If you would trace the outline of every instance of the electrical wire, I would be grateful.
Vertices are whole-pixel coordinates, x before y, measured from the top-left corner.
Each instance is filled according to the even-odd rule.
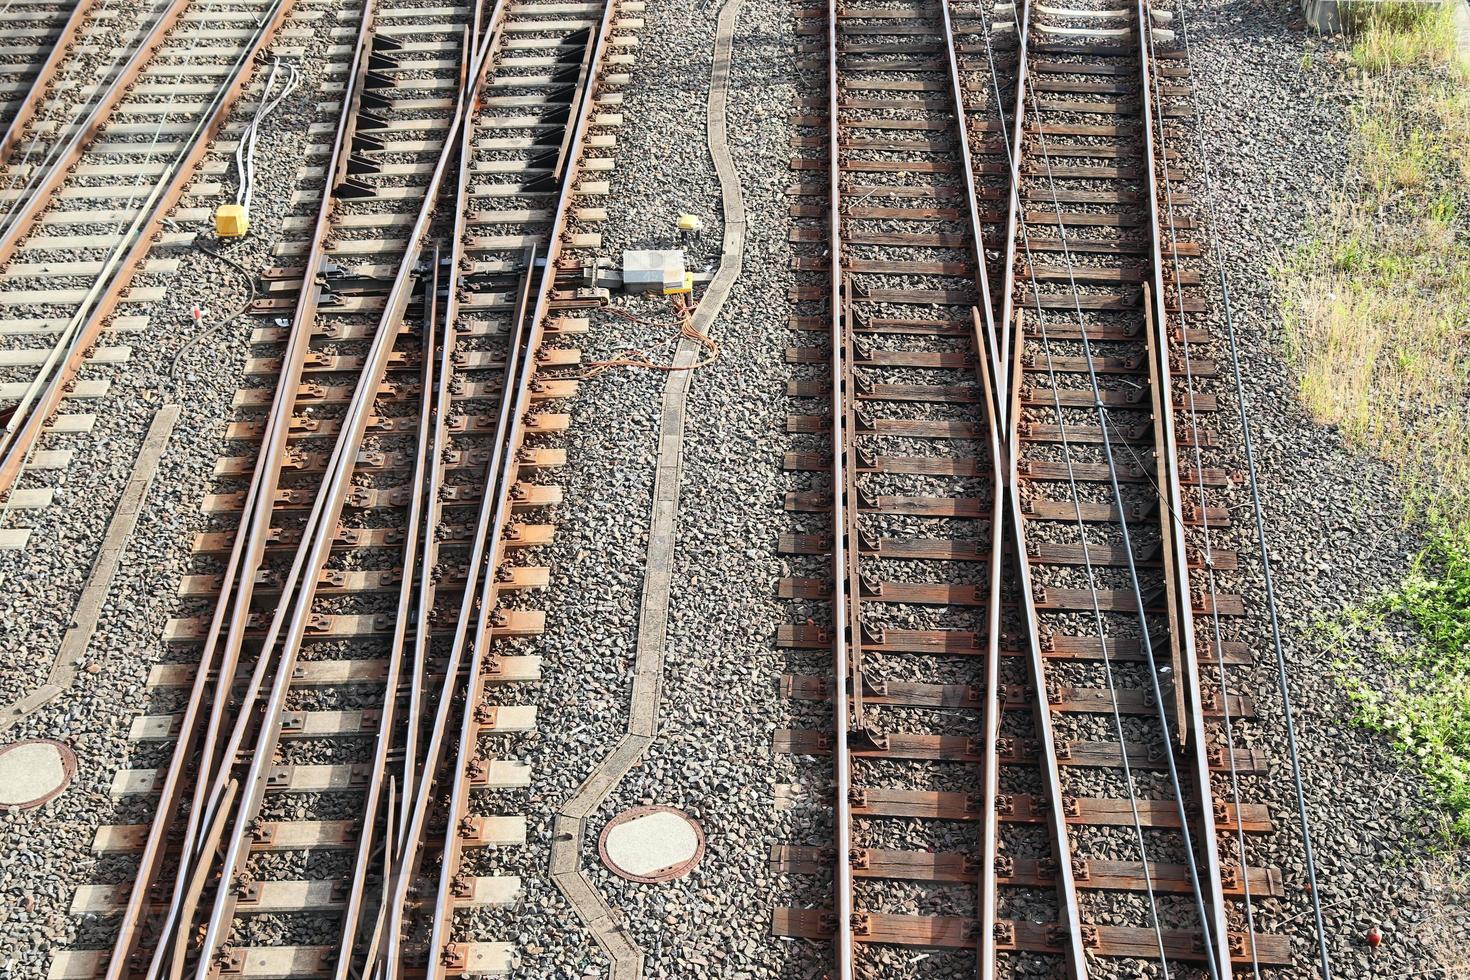
[[[255,152],[261,125],[299,85],[300,73],[297,64],[277,57],[272,60],[271,69],[254,114],[242,133],[237,143],[234,158],[239,180],[235,201],[242,206],[248,215],[253,195],[255,167]],[[283,67],[288,74],[279,95],[271,96],[278,74]]]
[[[257,297],[256,277],[238,261],[229,255],[205,246],[201,233],[195,235],[193,245],[198,251],[230,266],[242,277],[248,292],[246,301],[229,314],[216,320],[212,325],[197,332],[183,343],[172,359],[169,375],[171,381],[178,384],[178,373],[182,360],[200,344],[240,317],[247,313]]]
[[[1115,505],[1120,513],[1120,525],[1123,535],[1123,550],[1126,555],[1142,637],[1141,643],[1150,667],[1149,672],[1165,743],[1170,741],[1170,728],[1159,687],[1157,667],[1154,660],[1140,582],[1132,550],[1126,510],[1123,506],[1115,459],[1112,451],[1106,409],[1103,403],[1086,324],[1080,305],[1080,294],[1072,269],[1073,265],[1057,194],[1050,156],[1044,132],[1039,132],[1048,185],[1051,189],[1064,260],[1067,265],[1078,325],[1085,353],[1103,445],[1111,481]],[[1183,806],[1183,792],[1172,752],[1166,752],[1166,758],[1181,822],[1180,831],[1186,845],[1187,863],[1202,925],[1207,941],[1212,931],[1206,910],[1187,819]],[[1050,339],[1047,335],[1045,316],[1038,302],[1037,312],[1044,348],[1047,352],[1048,368],[1055,379],[1050,352]],[[1033,291],[1039,296],[1025,223],[1018,223],[1025,244],[1032,278]],[[1026,85],[1032,102],[1040,113],[1040,106],[1029,77],[1019,82]],[[1054,380],[1053,389],[1059,421],[1065,434],[1065,421],[1062,415]],[[1212,976],[1218,975],[1218,968],[1212,956],[1206,960]],[[1087,541],[1083,534],[1084,559],[1088,561],[1089,582],[1093,581],[1090,560],[1086,557]],[[1012,181],[1020,181],[1016,161],[1011,159]],[[1073,483],[1073,498],[1080,510],[1080,498]],[[1069,446],[1066,450],[1070,475],[1071,471],[1071,452]],[[1018,38],[1018,43],[1025,43],[1026,38]],[[1011,152],[1007,141],[1007,156]]]
[[[610,359],[591,362],[578,378],[584,380],[594,378],[614,368],[627,367],[669,373],[681,371],[693,371],[709,366],[719,359],[720,351],[718,344],[713,338],[697,329],[692,322],[696,304],[692,305],[682,297],[676,295],[671,302],[678,322],[679,332],[667,341],[665,345],[687,339],[695,341],[705,352],[702,358],[687,365],[655,362],[647,350],[626,350]],[[654,322],[614,308],[608,308],[604,312],[637,324],[648,326],[660,326]]]

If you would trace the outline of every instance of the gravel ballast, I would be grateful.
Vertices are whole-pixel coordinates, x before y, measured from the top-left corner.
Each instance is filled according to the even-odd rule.
[[[1320,37],[1304,26],[1294,3],[1187,2],[1185,12],[1194,61],[1194,84],[1204,124],[1201,141],[1215,171],[1217,199],[1213,220],[1226,261],[1298,733],[1305,788],[1332,963],[1340,976],[1395,976],[1428,969],[1465,940],[1470,924],[1460,895],[1446,883],[1470,869],[1465,855],[1431,856],[1423,782],[1383,738],[1350,725],[1351,707],[1333,675],[1333,660],[1349,661],[1364,676],[1391,669],[1369,641],[1325,651],[1312,638],[1311,623],[1385,592],[1400,580],[1421,537],[1386,469],[1345,446],[1337,434],[1307,419],[1296,399],[1295,380],[1282,358],[1280,313],[1272,271],[1311,235],[1311,222],[1342,182],[1350,136],[1351,83],[1344,75],[1345,38]],[[1253,857],[1282,868],[1288,896],[1281,921],[1263,920],[1261,928],[1292,932],[1298,964],[1289,975],[1315,976],[1316,936],[1304,890],[1304,867],[1259,561],[1247,498],[1232,496],[1251,627],[1244,635],[1255,658],[1255,668],[1237,675],[1236,688],[1254,699],[1261,717],[1254,732],[1272,755],[1271,777],[1259,782],[1280,829]],[[1244,464],[1233,397],[1223,398],[1220,419],[1229,459]],[[1371,952],[1364,935],[1376,924],[1384,931],[1383,945]],[[1200,189],[1198,159],[1190,172]]]
[[[148,668],[164,657],[163,625],[177,605],[176,588],[189,567],[190,538],[205,524],[198,503],[210,487],[213,464],[226,451],[222,437],[232,395],[240,384],[253,325],[246,317],[219,324],[180,360],[176,380],[171,374],[175,357],[198,331],[190,312],[195,303],[220,316],[241,306],[248,297],[242,275],[212,257],[188,250],[164,300],[145,312],[151,317],[147,331],[125,337],[133,349],[130,362],[115,368],[84,367],[82,378],[110,376],[114,384],[108,397],[87,407],[99,415],[94,431],[59,444],[77,451],[68,470],[43,478],[62,487],[51,507],[34,515],[35,532],[26,551],[0,556],[0,619],[8,625],[0,639],[4,700],[10,700],[42,683],[150,421],[158,407],[177,400],[184,407],[107,600],[74,688],[5,732],[5,738],[51,737],[66,741],[78,753],[79,774],[69,790],[39,809],[0,816],[0,959],[17,979],[44,977],[51,951],[94,938],[92,924],[67,912],[76,886],[93,881],[100,865],[90,848],[98,824],[146,817],[142,812],[125,813],[108,792],[114,774],[148,749],[128,741],[131,720],[150,709],[145,684]],[[259,141],[252,237],[225,251],[251,270],[267,266],[305,154],[309,124],[328,118],[319,109],[328,44],[323,25],[347,24],[334,2],[299,2],[275,47],[302,49],[303,84],[266,123]],[[233,120],[246,122],[254,107],[248,95]],[[163,285],[156,277],[142,276],[138,284]]]
[[[749,219],[744,273],[712,330],[722,356],[691,383],[660,725],[654,744],[587,826],[592,841],[617,811],[650,803],[678,807],[702,823],[708,850],[692,874],[666,885],[635,884],[612,876],[584,852],[584,868],[646,956],[646,977],[808,978],[824,971],[823,947],[769,936],[771,905],[824,903],[824,881],[781,880],[766,867],[772,844],[804,842],[824,829],[823,760],[800,765],[771,754],[771,733],[792,721],[777,684],[783,671],[818,672],[817,659],[790,664],[771,642],[792,609],[776,599],[778,534],[791,528],[782,506],[789,329],[788,160],[798,58],[788,4],[745,0],[737,24],[728,118]],[[1380,737],[1355,729],[1327,661],[1338,656],[1386,669],[1373,648],[1319,651],[1303,635],[1312,617],[1376,595],[1396,582],[1419,541],[1385,472],[1302,415],[1281,350],[1271,268],[1309,233],[1309,221],[1342,172],[1349,129],[1339,41],[1306,33],[1290,1],[1189,3],[1185,9],[1218,199],[1214,220],[1225,251],[1245,375],[1331,949],[1339,977],[1391,976],[1427,969],[1445,949],[1470,937],[1442,877],[1469,870],[1463,858],[1422,862],[1423,784]],[[528,817],[528,844],[475,859],[478,873],[522,876],[520,902],[479,914],[476,938],[514,942],[526,977],[606,977],[607,961],[547,874],[553,814],[625,732],[664,374],[618,368],[584,383],[573,412],[555,545],[536,554],[553,572],[546,633],[529,647],[545,658],[541,687],[508,689],[507,703],[537,703],[538,731],[495,740],[497,752],[531,764],[531,791],[504,793],[496,805]],[[91,833],[116,817],[107,791],[113,772],[129,763],[128,723],[147,708],[143,685],[180,577],[245,354],[250,324],[238,320],[209,337],[209,354],[184,360],[184,409],[75,689],[8,732],[6,738],[55,737],[74,745],[82,765],[74,787],[41,809],[0,817],[0,958],[16,977],[43,977],[49,949],[73,942],[80,926],[66,911],[74,887],[92,876]],[[30,624],[0,639],[6,700],[43,677],[80,585],[153,411],[176,391],[166,381],[173,357],[193,328],[187,311],[204,294],[220,309],[243,302],[240,276],[192,253],[122,369],[95,430],[24,555],[0,557],[5,622]],[[677,214],[691,211],[707,224],[691,255],[714,262],[721,232],[717,181],[703,138],[716,5],[650,0],[624,101],[601,252],[674,243]],[[1272,778],[1252,784],[1246,800],[1270,799],[1279,831],[1251,850],[1252,861],[1282,867],[1289,896],[1257,928],[1291,933],[1299,966],[1271,976],[1312,977],[1315,951],[1258,560],[1251,558],[1250,510],[1231,495],[1255,665],[1234,678],[1261,714],[1246,736],[1272,754]],[[319,101],[323,38],[310,44],[303,89],[281,108],[262,144],[255,237],[235,254],[252,269],[266,263]],[[663,301],[641,300],[626,307],[663,328],[596,314],[582,345],[587,362],[662,343],[675,329]],[[1232,399],[1221,381],[1224,457],[1243,464]],[[807,787],[794,810],[776,804],[789,782]],[[1376,923],[1385,943],[1371,953],[1361,937]]]

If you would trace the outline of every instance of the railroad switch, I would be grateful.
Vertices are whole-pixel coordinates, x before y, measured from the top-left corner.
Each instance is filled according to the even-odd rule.
[[[220,205],[215,214],[215,229],[217,237],[222,239],[229,238],[242,238],[248,234],[249,226],[249,219],[247,211],[242,204],[234,203]]]

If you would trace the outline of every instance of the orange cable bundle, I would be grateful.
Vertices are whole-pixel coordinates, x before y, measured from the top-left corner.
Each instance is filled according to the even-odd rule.
[[[684,366],[654,362],[646,352],[641,350],[631,350],[623,352],[613,359],[591,362],[586,370],[579,377],[584,380],[591,379],[613,368],[627,367],[666,372],[700,369],[714,363],[719,357],[719,347],[712,338],[698,330],[693,323],[694,306],[690,305],[683,297],[675,296],[672,301],[673,308],[679,323],[679,339],[687,338],[696,341],[705,349],[707,355],[694,363]],[[647,326],[658,326],[654,322],[620,310],[609,308],[607,312],[634,323]]]

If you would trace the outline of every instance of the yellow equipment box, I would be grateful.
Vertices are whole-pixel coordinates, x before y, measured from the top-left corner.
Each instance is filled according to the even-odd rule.
[[[239,204],[225,204],[218,208],[215,215],[215,225],[217,238],[238,238],[243,237],[248,233],[249,225],[248,215],[244,207]]]
[[[674,285],[666,286],[663,290],[663,295],[673,295],[688,294],[692,293],[694,278],[693,274],[685,273],[682,285]]]

